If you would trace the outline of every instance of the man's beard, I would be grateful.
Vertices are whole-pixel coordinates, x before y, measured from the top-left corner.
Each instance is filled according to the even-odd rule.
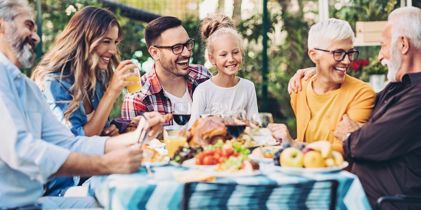
[[[176,68],[179,66],[176,64],[178,60],[189,59],[191,59],[187,57],[183,57],[178,59],[174,62],[174,63],[169,60],[164,60],[166,61],[161,60],[160,65],[161,63],[162,68],[168,72],[170,72],[174,75],[178,77],[183,77],[189,74],[189,71],[178,70],[180,69]]]
[[[9,39],[9,40],[12,44],[12,48],[17,57],[17,59],[20,64],[23,68],[31,68],[35,60],[35,54],[34,52],[35,44],[31,37],[26,37],[24,38],[16,36],[17,32],[16,28],[14,27],[13,26],[12,33],[8,35]]]
[[[396,42],[397,44],[397,39],[396,41],[392,41],[391,50],[391,60],[382,60],[382,64],[387,66],[388,68],[388,70],[387,77],[390,82],[397,82],[397,80],[396,76],[398,72],[401,67],[402,61],[402,57],[397,49]]]

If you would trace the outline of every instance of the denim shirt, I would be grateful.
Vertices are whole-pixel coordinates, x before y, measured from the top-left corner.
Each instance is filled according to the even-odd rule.
[[[44,82],[44,90],[42,91],[50,107],[57,119],[70,128],[71,132],[77,136],[85,136],[84,125],[88,122],[88,118],[83,105],[83,101],[80,102],[79,106],[70,116],[68,120],[64,120],[64,113],[67,109],[73,97],[71,94],[70,89],[74,82],[74,77],[64,77],[60,81],[60,73],[50,73],[46,78]],[[96,85],[94,93],[89,99],[91,104],[94,111],[97,109],[98,105],[104,94],[105,90],[105,86],[103,82],[106,79],[101,74],[102,78],[98,79]],[[109,127],[110,121],[108,120],[105,126],[105,128]]]
[[[71,151],[87,154],[96,155],[104,154],[105,137],[76,137],[62,124],[57,119],[52,113],[38,87],[1,53],[0,54],[0,114],[2,122],[0,124],[1,143],[0,150],[0,208],[6,208],[25,205],[31,203],[36,202],[43,192],[43,185],[62,165],[67,158]]]

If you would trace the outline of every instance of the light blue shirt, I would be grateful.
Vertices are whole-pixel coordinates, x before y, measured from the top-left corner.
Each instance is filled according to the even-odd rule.
[[[23,74],[19,70],[16,66],[9,61],[1,52],[0,54],[0,94],[1,98],[0,103],[0,133],[1,137],[0,156],[0,208],[14,207],[36,202],[42,195],[43,191],[43,185],[61,166],[67,158],[71,151],[87,154],[98,155],[104,154],[104,149],[106,137],[76,137],[61,123],[57,119],[51,112],[42,94],[36,85]]]

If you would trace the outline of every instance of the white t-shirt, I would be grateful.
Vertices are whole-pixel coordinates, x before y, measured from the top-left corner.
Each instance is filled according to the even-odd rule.
[[[164,89],[164,93],[170,100],[172,104],[176,103],[177,102],[187,103],[191,105],[192,103],[192,99],[187,88],[183,96],[182,97],[178,97],[170,93]],[[167,126],[164,128],[169,129],[175,129],[177,130],[183,127],[179,125],[174,122],[173,125]]]
[[[256,93],[254,84],[250,81],[246,79],[240,78],[240,81],[235,86],[227,88],[218,86],[210,79],[200,84],[196,89],[193,95],[193,100],[191,117],[189,125],[193,125],[194,121],[204,114],[214,115],[236,113],[234,112],[245,111],[249,119],[258,112]]]

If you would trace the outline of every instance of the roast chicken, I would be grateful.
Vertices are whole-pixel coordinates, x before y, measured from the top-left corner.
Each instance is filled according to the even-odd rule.
[[[226,140],[227,130],[225,125],[223,119],[219,117],[214,116],[212,117],[200,118],[194,122],[188,134],[188,141],[191,146],[205,146],[210,144],[214,144],[218,139]]]

